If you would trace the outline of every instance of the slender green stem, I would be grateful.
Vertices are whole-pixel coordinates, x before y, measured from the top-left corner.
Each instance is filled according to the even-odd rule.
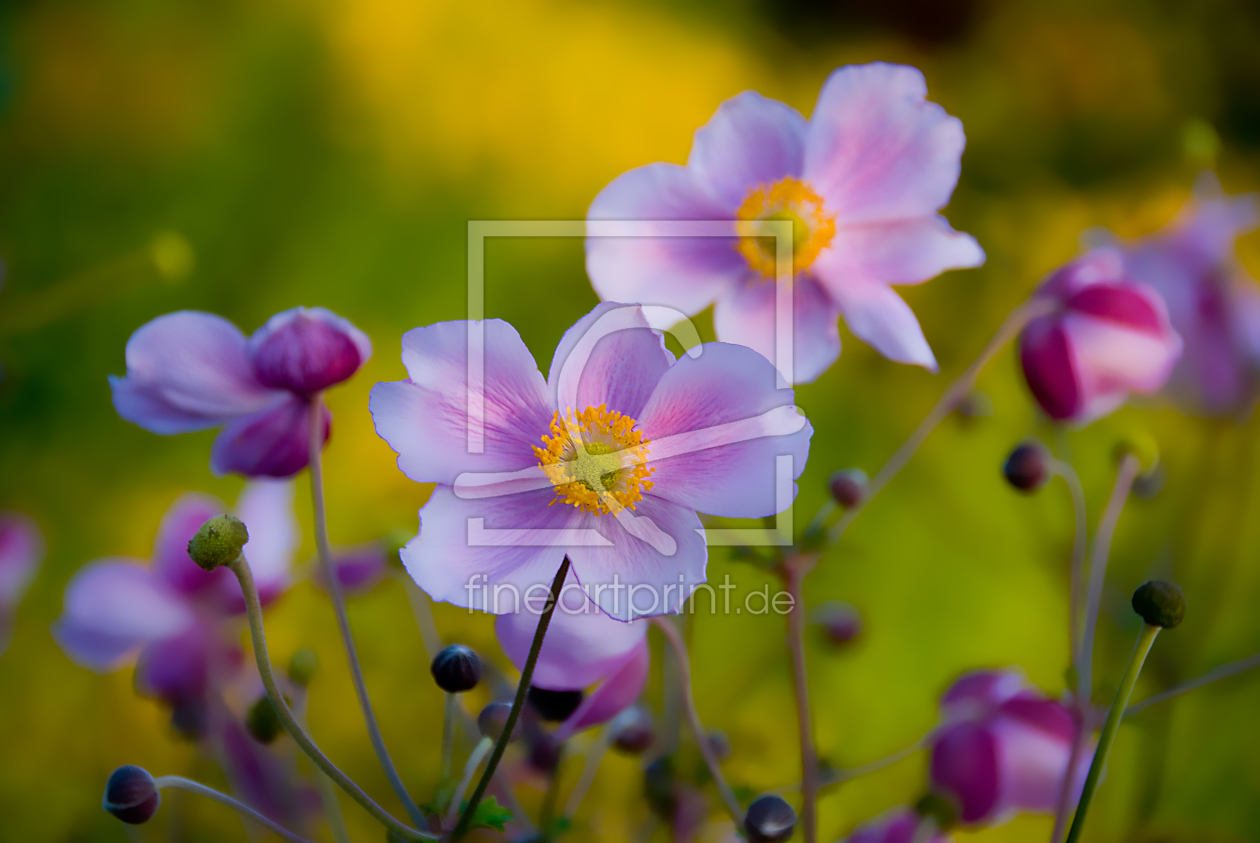
[[[829,530],[829,537],[832,542],[838,541],[850,524],[872,499],[902,470],[933,431],[963,400],[972,390],[981,371],[1032,319],[1050,312],[1054,305],[1046,299],[1033,297],[1011,311],[1002,325],[970,366],[952,382],[937,403],[904,443],[881,468],[872,479],[860,504],[845,511],[841,517]]]
[[[236,811],[242,815],[264,826],[283,839],[292,843],[311,843],[308,840],[286,829],[252,808],[221,792],[195,781],[178,776],[160,776],[153,781],[158,789],[175,788],[205,796]]]
[[[333,781],[379,822],[388,829],[408,840],[436,840],[436,836],[410,828],[393,817],[376,803],[320,750],[297,722],[275,682],[266,642],[259,598],[248,563],[242,554],[228,566],[237,577],[244,596],[252,641],[259,673],[267,694],[284,726],[303,752]]]
[[[1234,676],[1260,666],[1260,652],[1249,657],[1222,665],[1207,672],[1200,676],[1174,686],[1127,707],[1124,713],[1125,718],[1134,716],[1151,706],[1219,680]]]
[[[314,769],[313,775],[323,808],[326,822],[335,843],[351,843],[349,835],[333,783],[322,770]]]
[[[1077,474],[1071,464],[1056,459],[1052,464],[1052,469],[1056,475],[1062,478],[1070,493],[1073,506],[1074,522],[1074,534],[1073,551],[1070,566],[1069,595],[1069,657],[1075,662],[1080,651],[1081,624],[1080,620],[1083,601],[1081,590],[1083,582],[1084,562],[1087,549],[1087,524],[1086,503],[1082,485]]]
[[[684,643],[678,631],[667,617],[651,617],[651,622],[661,631],[669,642],[677,658],[681,680],[685,712],[698,747],[723,800],[737,827],[743,823],[743,812],[732,789],[725,779],[707,733],[703,726],[696,708],[692,691],[688,654]]]
[[[323,433],[323,399],[320,393],[310,400],[310,417],[309,462],[317,553],[322,576],[333,606],[339,630],[346,653],[352,679],[372,746],[392,788],[414,824],[420,826],[426,822],[425,817],[408,792],[389,754],[380,731],[368,693],[350,627],[343,593],[333,565],[328,535],[322,465]]]
[[[451,802],[443,824],[448,826],[454,823],[458,816],[459,808],[472,778],[481,762],[495,744],[489,737],[483,737],[472,752],[466,762],[461,779],[453,792]]]
[[[571,818],[576,814],[585,796],[593,782],[604,757],[615,738],[616,731],[611,724],[601,730],[598,736],[592,743],[583,760],[583,768],[578,781],[571,793],[565,807],[564,816]]]
[[[813,567],[814,557],[798,557],[784,561],[784,569],[787,589],[793,600],[788,617],[789,627],[788,641],[792,659],[802,770],[801,791],[802,795],[801,828],[805,843],[817,843],[817,798],[821,780],[817,753],[814,741],[805,652],[805,611],[802,586],[805,577]]]
[[[554,609],[570,566],[570,560],[566,555],[552,582],[547,600],[540,617],[521,676],[511,710],[489,760],[468,803],[451,834],[451,840],[457,841],[465,834],[510,740],[529,689],[536,664]]]
[[[453,763],[455,727],[458,704],[455,694],[447,692],[445,696],[444,719],[441,752],[440,780],[445,781],[450,777]]]
[[[1144,662],[1161,628],[1147,624],[1140,634],[1107,717],[1086,779],[1077,810],[1067,837],[1067,843],[1076,843],[1082,834],[1085,819],[1126,707]],[[1068,770],[1066,776],[1071,777],[1072,771]]]
[[[548,784],[540,809],[539,824],[544,840],[551,840],[555,809],[558,798],[561,768],[564,757],[565,744],[561,743],[557,748],[557,753],[555,764],[550,773]]]
[[[826,787],[853,780],[881,770],[899,762],[924,749],[924,739],[920,739],[910,746],[877,760],[861,766],[850,768],[832,769],[822,776],[819,785],[820,789]],[[789,788],[779,792],[789,792],[795,788]]]

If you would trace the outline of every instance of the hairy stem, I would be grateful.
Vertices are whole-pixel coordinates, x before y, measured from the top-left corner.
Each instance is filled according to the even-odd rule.
[[[792,660],[802,770],[801,791],[802,795],[801,828],[805,843],[816,843],[817,829],[817,795],[821,785],[818,759],[814,741],[805,652],[805,610],[802,593],[803,580],[814,565],[814,557],[797,557],[784,562],[787,592],[792,596],[792,604],[788,615],[789,629],[788,637]]]
[[[556,604],[570,565],[570,560],[566,555],[553,580],[545,606],[540,616],[512,706],[502,732],[495,744],[494,750],[468,803],[451,834],[451,840],[458,840],[466,833],[478,806],[490,782],[510,740],[528,692],[538,657]]]
[[[309,462],[317,552],[321,573],[335,613],[338,627],[346,653],[352,679],[372,746],[392,788],[414,824],[420,826],[426,822],[425,817],[406,789],[384,743],[367,690],[350,627],[343,593],[332,562],[328,533],[322,468],[323,428],[323,395],[315,395],[310,402],[310,421]]]
[[[1044,299],[1032,298],[1015,308],[971,365],[953,381],[937,403],[904,443],[883,466],[871,481],[860,504],[846,510],[839,520],[830,528],[829,537],[833,543],[840,538],[857,515],[905,466],[934,430],[962,401],[973,388],[980,372],[1032,319],[1050,312],[1054,304]]]
[[[378,805],[325,755],[299,725],[275,682],[266,642],[258,593],[248,563],[242,554],[229,567],[238,579],[244,596],[252,641],[259,673],[268,697],[286,729],[304,753],[334,782],[380,823],[406,840],[436,840],[435,836],[409,827],[400,822]]]
[[[1077,843],[1082,833],[1086,816],[1097,788],[1100,776],[1115,738],[1118,727],[1144,662],[1161,628],[1147,624],[1140,634],[1101,733],[1098,746],[1088,772],[1077,810],[1067,837],[1067,843]],[[1073,772],[1069,770],[1067,774],[1070,778]]]
[[[650,620],[664,635],[675,653],[680,674],[685,712],[699,749],[725,805],[738,827],[743,823],[743,812],[733,791],[723,775],[707,733],[704,729],[694,702],[688,656],[685,644],[676,628],[667,618],[654,617]]]
[[[193,780],[177,776],[160,776],[153,781],[158,789],[175,788],[205,796],[232,809],[265,827],[283,839],[292,843],[311,843],[308,840],[286,829],[259,812],[228,795]]]

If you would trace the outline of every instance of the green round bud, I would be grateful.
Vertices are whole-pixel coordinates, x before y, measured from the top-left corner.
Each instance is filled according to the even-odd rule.
[[[1167,581],[1153,580],[1140,585],[1132,597],[1132,608],[1150,625],[1170,629],[1174,628],[1180,624],[1184,618],[1186,610],[1186,602],[1182,590],[1177,584]]]
[[[254,739],[263,744],[272,744],[283,731],[283,724],[278,713],[268,697],[264,695],[257,700],[247,711],[245,721],[246,728]]]
[[[211,571],[221,566],[230,564],[239,556],[243,547],[249,540],[248,532],[244,523],[233,515],[223,514],[210,519],[203,524],[189,542],[187,548],[188,555],[197,565],[207,571]]]
[[[1132,430],[1120,439],[1113,448],[1113,457],[1118,464],[1128,453],[1136,456],[1139,462],[1140,473],[1144,475],[1154,470],[1159,465],[1159,448],[1154,438],[1144,430]]]
[[[316,653],[308,648],[302,648],[293,653],[288,663],[287,672],[289,679],[299,686],[307,687],[313,678],[319,667],[319,659]]]

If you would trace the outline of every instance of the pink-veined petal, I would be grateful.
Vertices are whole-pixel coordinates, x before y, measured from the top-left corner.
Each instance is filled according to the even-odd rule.
[[[257,480],[246,484],[237,501],[236,514],[246,525],[250,537],[243,549],[261,596],[272,599],[287,587],[293,556],[300,543],[300,533],[294,509],[294,485],[291,481]],[[240,588],[234,583],[229,592],[233,598],[240,598]]]
[[[188,543],[202,525],[211,518],[228,512],[228,508],[218,498],[200,493],[184,493],[164,513],[155,541],[152,560],[154,574],[173,590],[184,595],[197,594],[212,586],[219,587],[236,582],[230,571],[223,569],[207,572],[190,559],[187,552]]]
[[[954,230],[939,214],[900,220],[860,224],[838,223],[830,245],[820,253],[812,268],[828,289],[841,289],[849,278],[897,285],[916,284],[930,279],[947,270],[980,266],[985,261],[985,253],[972,236]]]
[[[603,680],[621,667],[630,652],[644,644],[648,622],[623,623],[607,615],[586,598],[576,578],[569,578],[552,616],[535,669],[533,684],[548,690],[581,690]],[[541,614],[524,607],[518,612],[498,615],[495,620],[495,634],[503,651],[518,669],[523,669]]]
[[[1063,318],[1063,330],[1072,349],[1084,405],[1083,409],[1075,418],[1080,421],[1096,419],[1110,412],[1121,403],[1130,392],[1151,393],[1158,391],[1167,381],[1175,364],[1180,356],[1182,345],[1180,337],[1170,331],[1170,336],[1157,336],[1145,331],[1132,330],[1089,316],[1069,312]]]
[[[549,431],[554,409],[548,397],[545,381],[516,330],[506,322],[494,319],[478,323],[448,322],[410,330],[403,338],[403,361],[408,370],[409,380],[374,385],[369,404],[378,434],[399,454],[399,468],[414,481],[452,484],[462,472],[500,472],[520,469],[537,462],[532,450]],[[470,414],[482,417],[481,453],[471,453],[469,439]],[[482,353],[483,371],[469,373],[469,330]],[[468,386],[470,374],[481,393],[481,403],[470,407]]]
[[[932,372],[937,372],[937,363],[914,313],[902,298],[890,287],[882,283],[856,279],[847,279],[842,283],[828,285],[828,291],[838,303],[846,324],[855,335],[892,361],[922,366]]]
[[[635,703],[641,694],[646,681],[650,664],[650,653],[645,640],[641,641],[623,661],[617,669],[611,673],[592,691],[586,695],[579,706],[557,731],[556,736],[562,740],[584,729],[607,722]]]
[[[347,320],[323,308],[297,307],[275,315],[252,335],[248,342],[248,352],[253,369],[259,381],[266,386],[307,394],[312,394],[338,384],[352,376],[371,357],[372,347],[368,336]]]
[[[961,122],[947,114],[942,107],[926,100],[927,88],[923,73],[912,67],[875,62],[864,65],[843,67],[833,72],[824,85],[812,115],[805,148],[804,177],[824,198],[827,208],[844,223],[886,221],[931,215],[947,204],[958,180],[965,139]]]
[[[212,450],[211,467],[216,476],[233,473],[253,478],[288,478],[308,466],[310,447],[310,410],[307,400],[287,392],[289,398],[281,404],[257,414],[236,419],[227,425],[216,439]],[[330,437],[332,415],[327,407],[322,407],[324,442]]]
[[[1000,787],[999,749],[996,740],[988,728],[968,722],[962,722],[949,727],[938,735],[932,749],[930,761],[930,773],[932,785],[954,796],[961,806],[960,819],[969,825],[983,820],[999,807]]]
[[[813,382],[839,358],[841,344],[838,327],[839,308],[814,278],[807,274],[800,274],[793,282],[793,357],[791,373],[796,384]],[[776,336],[776,285],[772,283],[754,283],[735,287],[716,302],[713,316],[715,331],[718,341],[748,346],[773,362],[777,359]]]
[[[722,103],[710,121],[696,131],[687,166],[710,192],[731,208],[738,208],[750,191],[760,186],[772,184],[786,177],[799,177],[802,171],[807,121],[796,109],[752,91],[745,91]]]

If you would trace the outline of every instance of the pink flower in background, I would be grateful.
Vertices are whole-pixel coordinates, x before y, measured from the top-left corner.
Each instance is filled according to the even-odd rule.
[[[676,361],[637,306],[603,303],[565,333],[545,380],[515,329],[503,321],[441,323],[406,333],[402,353],[410,379],[373,387],[370,405],[378,434],[399,454],[399,469],[416,482],[438,484],[423,509],[421,533],[401,550],[402,562],[417,584],[435,599],[499,614],[517,611],[524,600],[544,594],[566,554],[574,576],[601,609],[620,620],[674,611],[705,575],[707,548],[697,510],[728,517],[761,517],[787,507],[807,458],[812,427],[793,405],[793,390],[777,388],[772,364],[746,347],[706,343]],[[468,390],[470,330],[485,371],[473,374],[480,393]],[[484,421],[470,448],[469,403]]]
[[[578,601],[572,600],[573,590],[565,592],[555,609],[536,665],[532,686],[551,691],[585,691],[594,686],[574,712],[559,727],[556,738],[562,740],[578,731],[607,722],[635,703],[646,681],[650,658],[646,638],[649,621],[641,620],[624,623],[609,617],[583,597]],[[496,616],[495,632],[503,651],[518,669],[523,669],[539,619],[536,612],[523,611]]]
[[[837,319],[842,314],[850,330],[889,359],[936,369],[936,361],[914,314],[890,286],[924,282],[948,269],[981,265],[985,253],[971,236],[954,231],[938,211],[947,204],[958,180],[965,139],[961,123],[928,100],[925,77],[913,67],[876,63],[839,68],[826,80],[810,121],[791,107],[749,91],[724,102],[710,121],[696,132],[687,166],[659,162],[625,172],[602,190],[589,209],[588,220],[791,221],[793,228],[795,381],[812,382],[836,360],[841,350]],[[693,315],[715,301],[714,322],[718,340],[748,345],[773,361],[775,345],[775,255],[773,239],[587,237],[587,271],[600,298],[663,305]]]
[[[1210,414],[1233,414],[1247,410],[1255,400],[1260,382],[1260,284],[1248,276],[1235,256],[1235,239],[1260,225],[1260,211],[1255,194],[1225,197],[1214,175],[1206,174],[1196,187],[1196,196],[1169,226],[1157,234],[1124,246],[1126,266],[1129,275],[1157,291],[1165,299],[1173,327],[1185,342],[1184,352],[1164,390],[1187,408]]]
[[[371,590],[387,573],[388,567],[386,549],[381,542],[369,542],[354,547],[332,547],[332,559],[338,582],[342,589],[349,594],[361,594]],[[325,588],[325,582],[318,566],[311,565],[313,579],[321,588]]]
[[[1150,394],[1162,389],[1182,351],[1182,340],[1170,324],[1164,301],[1152,288],[1137,282],[1126,272],[1124,258],[1118,250],[1105,248],[1092,251],[1050,274],[1034,295],[1053,302],[1055,311],[1032,320],[1020,335],[1020,357],[1027,383],[1042,409],[1054,420],[1085,424],[1106,415],[1121,406],[1132,392]]]
[[[45,548],[43,536],[35,522],[26,516],[15,512],[0,512],[0,653],[4,652],[8,645],[15,613],[18,605],[35,576],[44,556]]]
[[[100,672],[113,671],[137,655],[136,688],[174,706],[176,719],[187,718],[188,731],[196,732],[205,719],[205,693],[215,680],[236,671],[240,657],[235,625],[225,630],[222,622],[244,611],[244,600],[234,576],[225,568],[206,573],[187,557],[187,543],[204,521],[228,510],[219,500],[192,492],[179,498],[163,517],[149,565],[138,559],[116,557],[97,560],[79,569],[66,587],[63,614],[53,627],[53,635],[67,655],[79,665]],[[273,601],[288,587],[291,558],[298,543],[291,482],[261,481],[245,486],[235,512],[246,523],[250,537],[244,549],[264,603]]]
[[[289,477],[305,467],[309,458],[311,397],[351,377],[372,354],[368,337],[344,319],[322,308],[295,308],[276,315],[247,339],[233,323],[213,314],[185,310],[161,316],[136,330],[126,347],[127,376],[110,378],[115,406],[120,416],[152,432],[167,435],[223,426],[212,451],[211,468],[217,474],[237,473],[251,477]],[[324,439],[328,437],[332,414],[324,409]]]
[[[1027,683],[1018,671],[978,671],[961,676],[940,700],[943,723],[931,737],[930,779],[934,789],[955,799],[960,809],[960,821],[966,825],[993,825],[1005,822],[1019,812],[1050,813],[1056,809],[1077,731],[1075,717],[1062,703],[1048,698]],[[1092,748],[1080,757],[1073,775],[1074,801],[1078,798],[1093,755]]]
[[[889,810],[882,815],[865,823],[844,839],[842,843],[919,843],[916,838],[916,832],[921,822],[921,818],[913,809],[904,806]],[[946,843],[953,839],[944,833],[935,833],[920,843]]]

